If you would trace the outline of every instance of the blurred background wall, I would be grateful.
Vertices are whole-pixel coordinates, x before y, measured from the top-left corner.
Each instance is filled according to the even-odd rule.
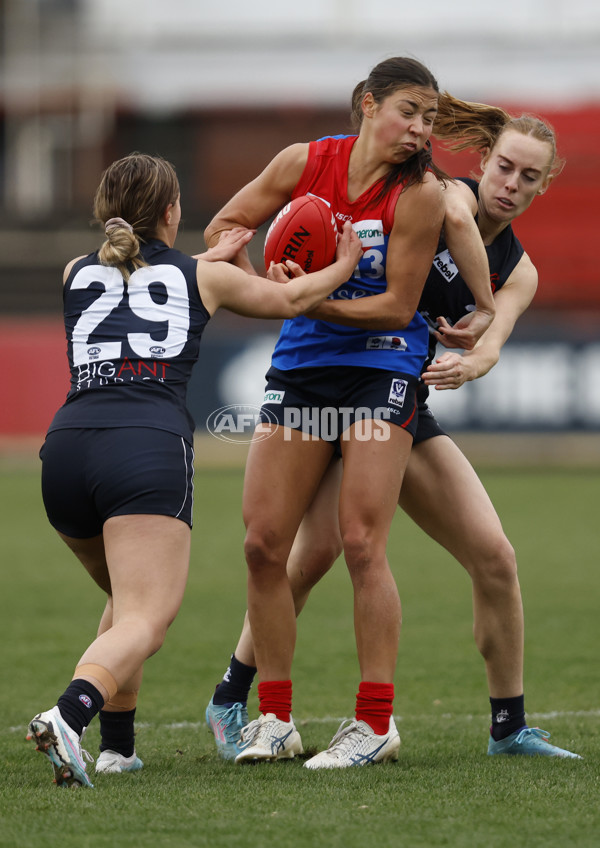
[[[0,435],[42,434],[66,392],[68,380],[61,316],[61,273],[66,261],[99,247],[101,234],[91,226],[91,202],[102,169],[114,159],[136,149],[165,156],[176,165],[182,186],[183,223],[177,246],[191,253],[204,249],[202,230],[220,206],[287,144],[350,130],[349,105],[352,89],[379,60],[394,55],[412,55],[429,66],[443,88],[462,98],[499,104],[514,114],[532,110],[554,125],[567,167],[549,190],[514,227],[540,272],[540,285],[533,305],[521,320],[498,366],[484,379],[453,392],[437,393],[432,404],[446,425],[456,431],[596,432],[600,430],[600,9],[597,0],[431,0],[425,5],[395,0],[305,0],[301,5],[274,0],[229,0],[226,4],[197,0],[0,0],[0,357],[4,387],[0,409]],[[212,410],[228,403],[260,403],[264,373],[279,325],[222,314],[211,321],[190,391],[190,404],[200,430]],[[478,166],[476,156],[452,156],[434,145],[439,163],[454,175],[465,175]],[[264,232],[257,233],[252,255],[259,266]]]

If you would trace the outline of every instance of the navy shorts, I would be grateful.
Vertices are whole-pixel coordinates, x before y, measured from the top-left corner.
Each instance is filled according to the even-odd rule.
[[[174,516],[192,526],[194,457],[192,446],[179,435],[158,429],[138,427],[97,429],[63,429],[50,432],[40,452],[42,463],[42,496],[49,521],[57,531],[74,538],[89,538],[101,534],[104,522],[109,518],[118,515],[142,514]]]
[[[266,375],[267,383],[260,416],[261,421],[275,423],[305,432],[312,437],[337,443],[349,426],[363,419],[380,419],[401,427],[414,436],[417,425],[417,396],[418,378],[404,373],[365,367],[323,367],[301,368],[284,371],[271,367]]]
[[[418,407],[418,418],[417,429],[414,438],[413,444],[415,445],[434,437],[444,435],[448,435],[441,427],[427,404],[423,402],[419,402]]]

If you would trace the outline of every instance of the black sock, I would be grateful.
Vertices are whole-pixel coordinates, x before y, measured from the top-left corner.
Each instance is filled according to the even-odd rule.
[[[125,757],[131,757],[134,752],[135,743],[134,722],[136,708],[128,711],[116,712],[100,710],[99,714],[101,738],[100,751],[110,750],[118,753]]]
[[[74,679],[64,693],[58,700],[57,705],[63,718],[72,729],[80,736],[85,729],[104,704],[104,699],[98,690],[88,681],[81,679]]]
[[[252,683],[257,670],[255,667],[249,666],[240,662],[232,655],[230,663],[221,683],[217,686],[213,698],[213,704],[220,705],[239,703],[246,704]]]
[[[492,720],[491,735],[496,742],[502,739],[521,729],[526,725],[524,703],[524,695],[510,698],[490,698],[492,714]]]

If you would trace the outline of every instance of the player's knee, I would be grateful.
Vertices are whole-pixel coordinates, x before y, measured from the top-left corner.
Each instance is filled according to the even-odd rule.
[[[146,658],[150,657],[158,651],[163,645],[168,627],[172,619],[172,616],[160,616],[151,618],[140,615],[130,621],[134,626],[137,639],[142,643]]]
[[[362,575],[363,579],[380,564],[385,564],[385,545],[381,549],[369,528],[356,525],[343,534],[343,551],[347,566],[353,579],[357,578]]]
[[[517,579],[517,565],[515,551],[507,537],[502,533],[497,535],[494,539],[490,539],[485,554],[478,559],[478,566],[474,575],[480,582],[488,584],[495,588],[503,586],[510,587]]]
[[[275,539],[268,538],[266,533],[249,529],[246,535],[244,546],[244,551],[248,567],[251,572],[258,574],[264,571],[270,571],[281,567],[285,567],[285,560],[282,561],[282,556],[280,550],[280,546]]]

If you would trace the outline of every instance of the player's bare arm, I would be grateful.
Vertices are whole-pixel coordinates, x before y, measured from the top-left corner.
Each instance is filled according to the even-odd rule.
[[[473,295],[477,309],[451,327],[445,320],[441,321],[438,339],[447,347],[459,347],[467,350],[472,349],[478,340],[491,324],[495,313],[494,299],[490,284],[489,265],[485,249],[475,218],[477,211],[477,200],[470,188],[462,182],[448,182],[443,192],[445,208],[444,227],[444,235],[446,243],[463,279]]]
[[[346,223],[338,244],[335,262],[321,270],[310,274],[295,277],[284,285],[259,277],[246,274],[243,270],[222,262],[198,262],[197,276],[198,286],[204,305],[212,315],[220,306],[242,315],[265,318],[291,318],[310,310],[349,277],[360,256],[361,244],[350,224]]]

